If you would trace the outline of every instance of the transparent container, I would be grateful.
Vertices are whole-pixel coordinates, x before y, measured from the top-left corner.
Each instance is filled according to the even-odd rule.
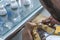
[[[4,34],[5,33],[10,29],[11,29],[13,25],[12,26],[13,23],[8,20],[7,10],[5,9],[4,5],[0,4],[0,34]]]
[[[4,30],[3,25],[6,20],[7,20],[7,15],[6,17],[7,12],[5,8],[4,9],[4,5],[0,4],[0,33],[1,35]]]
[[[12,22],[11,24],[14,23],[14,25],[21,21],[21,17],[19,11],[18,2],[17,4],[16,0],[10,0],[10,3],[5,6],[5,7],[7,11],[8,18],[9,22],[8,23]],[[8,25],[9,25],[10,24],[8,24]],[[7,23],[6,23],[6,24],[7,24]]]
[[[10,7],[12,11],[12,17],[11,17],[13,22],[17,22],[21,21],[21,17],[19,11],[18,3],[14,0],[12,0],[11,3]]]

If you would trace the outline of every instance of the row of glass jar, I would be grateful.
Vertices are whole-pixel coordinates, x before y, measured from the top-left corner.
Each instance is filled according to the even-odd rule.
[[[25,13],[25,9],[24,6],[29,6],[31,3],[29,0],[26,0],[24,1],[24,0],[22,1],[22,0],[9,0],[8,2],[5,3],[5,5],[2,4],[0,4],[0,34],[3,34],[12,28],[13,26],[17,25],[25,16],[26,13]],[[21,1],[24,4],[24,6],[23,5],[21,5]],[[10,2],[9,2],[10,1]]]

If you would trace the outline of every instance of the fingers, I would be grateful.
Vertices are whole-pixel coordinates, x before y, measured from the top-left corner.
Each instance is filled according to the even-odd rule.
[[[52,24],[60,24],[60,22],[59,22],[55,19],[52,17],[48,18],[50,19]]]
[[[60,22],[59,22],[51,16],[52,17],[47,18],[49,19],[43,20],[42,19],[42,23],[47,24],[49,23],[54,24],[60,24]]]
[[[27,24],[29,24],[31,26],[36,26],[36,23],[31,22],[27,22]]]
[[[28,32],[30,40],[34,40],[33,39],[32,35],[29,29]]]
[[[31,22],[27,22],[25,26],[25,27],[31,31],[33,30],[33,29],[36,25],[36,24]]]
[[[33,40],[31,33],[29,29],[24,28],[22,35],[22,40]]]

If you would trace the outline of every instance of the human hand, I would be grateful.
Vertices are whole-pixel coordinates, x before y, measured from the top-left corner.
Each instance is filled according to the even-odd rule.
[[[31,32],[36,25],[36,24],[31,22],[27,22],[23,31],[23,32],[22,36],[23,40],[33,40],[33,38]]]

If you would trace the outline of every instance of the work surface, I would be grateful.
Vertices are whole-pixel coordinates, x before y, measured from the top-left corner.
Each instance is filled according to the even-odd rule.
[[[50,17],[50,14],[44,9],[41,13],[32,20],[32,22],[37,23],[45,19]],[[30,30],[24,29],[23,33],[22,37],[23,35],[23,40],[32,40],[32,38],[29,38],[29,36],[28,31]],[[47,37],[46,40],[60,40],[60,36],[51,35]],[[46,36],[49,34],[45,33]],[[30,35],[30,37],[31,37],[31,36]],[[27,37],[27,38],[26,39],[26,37]]]
[[[50,15],[45,9],[41,12],[42,13],[38,15],[32,22],[33,22],[37,23],[49,17]],[[51,35],[47,37],[46,40],[60,40],[60,36]],[[47,36],[49,34],[46,33],[45,35]]]

